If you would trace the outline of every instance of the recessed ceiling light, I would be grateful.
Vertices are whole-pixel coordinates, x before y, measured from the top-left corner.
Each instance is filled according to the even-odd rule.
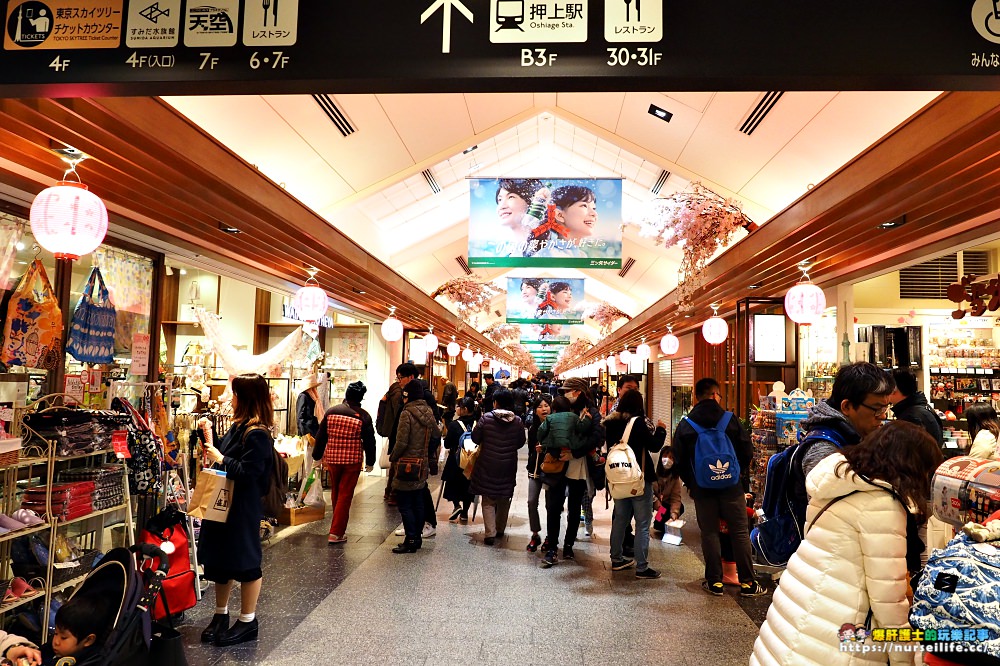
[[[750,284],[752,285],[748,285],[748,289],[753,290],[759,289],[761,286],[761,284]]]
[[[186,269],[182,268],[179,270],[179,274],[182,275],[186,275],[187,273]]]
[[[648,113],[666,122],[670,122],[672,118],[673,114],[670,112],[655,105],[651,104],[648,109]]]
[[[902,226],[907,222],[906,215],[904,214],[899,217],[889,221],[876,225],[876,228],[885,230],[888,229],[893,229]]]
[[[225,233],[232,234],[237,234],[241,233],[241,230],[235,227],[227,225],[221,222],[219,224],[219,229]]]
[[[366,291],[364,290],[359,289],[355,288],[352,288],[352,291],[357,294],[366,294]]]
[[[690,314],[685,314],[684,317],[687,318],[691,318],[694,316]]]

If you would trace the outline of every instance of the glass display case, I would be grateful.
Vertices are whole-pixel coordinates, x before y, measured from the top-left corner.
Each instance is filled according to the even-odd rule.
[[[837,310],[835,306],[826,310],[818,322],[808,326],[799,326],[800,389],[811,392],[812,396],[818,400],[827,399],[831,394],[834,376],[838,367],[838,352],[840,348],[837,332]]]

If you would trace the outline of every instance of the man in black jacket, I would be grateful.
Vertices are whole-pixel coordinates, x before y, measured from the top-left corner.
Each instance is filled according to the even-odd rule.
[[[494,409],[494,394],[500,387],[496,382],[494,376],[488,372],[482,373],[485,384],[481,409],[484,414]]]
[[[722,395],[719,383],[711,378],[702,378],[695,385],[695,404],[687,416],[678,424],[672,440],[672,450],[676,466],[695,503],[698,523],[702,536],[702,548],[705,561],[705,579],[703,589],[718,597],[723,594],[723,574],[720,538],[720,519],[726,521],[740,581],[742,596],[758,596],[766,592],[754,576],[743,481],[722,489],[700,488],[696,480],[693,465],[695,459],[698,434],[688,421],[693,422],[702,428],[715,428],[726,413],[720,403]],[[739,419],[733,416],[726,428],[726,436],[732,444],[743,475],[749,470],[752,456],[752,446],[748,432],[741,425]]]
[[[889,401],[893,404],[892,411],[896,419],[907,421],[923,427],[938,443],[943,448],[944,443],[942,429],[940,421],[923,392],[917,390],[917,379],[910,371],[902,369],[893,370],[892,375],[896,385],[895,389],[888,397]]]

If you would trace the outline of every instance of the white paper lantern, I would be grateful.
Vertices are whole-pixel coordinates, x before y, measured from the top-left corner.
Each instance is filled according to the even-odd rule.
[[[607,358],[607,366],[609,374],[617,374],[617,366],[615,358],[613,354]]]
[[[627,348],[621,352],[619,356],[621,363],[627,366],[631,363],[632,354]]]
[[[381,334],[384,340],[388,342],[395,342],[401,340],[403,333],[403,324],[390,313],[390,317],[383,321],[381,328]]]
[[[702,326],[702,331],[704,339],[710,344],[717,345],[725,342],[728,337],[729,327],[725,320],[717,316],[713,316],[704,322]]]
[[[637,346],[635,354],[636,359],[641,362],[642,361],[647,361],[651,356],[651,350],[649,346],[644,342]]]
[[[597,360],[595,364],[599,371],[604,371],[607,367],[607,359],[602,358]]]
[[[439,341],[436,335],[430,332],[422,339],[427,353],[434,353],[437,349],[439,345]]]
[[[485,359],[481,353],[477,352],[472,359],[472,364],[477,368],[481,368]]]
[[[461,357],[464,362],[469,363],[473,360],[474,354],[468,346],[461,353]]]
[[[458,356],[461,352],[460,346],[457,342],[451,341],[447,346],[447,352],[449,357],[454,357]]]
[[[660,342],[660,348],[663,354],[670,356],[676,354],[679,350],[679,339],[673,333],[669,333],[664,335]]]
[[[787,293],[784,301],[786,315],[793,321],[801,325],[809,325],[818,322],[826,308],[826,302],[825,295],[822,289],[807,279],[794,285]]]
[[[326,315],[328,307],[328,302],[327,295],[324,290],[315,284],[310,284],[308,283],[298,290],[293,297],[293,306],[301,321],[308,322],[316,322]]]
[[[103,241],[108,229],[108,217],[107,210],[102,200],[81,183],[62,181],[42,191],[34,198],[29,215],[32,234],[39,245],[54,254],[57,258],[74,260],[86,254],[92,253]]]

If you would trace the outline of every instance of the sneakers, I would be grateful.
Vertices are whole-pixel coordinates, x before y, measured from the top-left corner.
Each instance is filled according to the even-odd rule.
[[[722,582],[710,583],[707,580],[702,582],[702,588],[706,591],[715,596],[722,596],[724,593],[724,587]]]
[[[558,561],[556,557],[556,552],[553,550],[548,550],[541,564],[541,568],[549,568],[556,565]]]
[[[541,539],[538,534],[533,534],[530,541],[526,548],[527,551],[532,553],[537,551],[539,546],[541,543]]]
[[[555,550],[551,543],[549,537],[546,537],[540,546],[540,550],[547,553],[551,550]]]
[[[660,577],[661,573],[651,568],[647,567],[647,569],[640,571],[635,571],[635,578],[640,579],[656,579]]]
[[[588,521],[585,525],[585,532],[586,536],[591,537],[593,536],[593,523]]]
[[[460,518],[462,514],[462,508],[458,508],[452,513],[449,518],[449,522],[454,523],[458,523]]]
[[[484,544],[488,546],[492,546],[495,544],[496,538],[497,537],[490,537],[485,537],[484,540]]]
[[[405,529],[404,527],[400,527],[394,531],[394,535],[397,536],[405,536]]]
[[[436,527],[428,523],[426,523],[421,534],[421,538],[425,538],[432,537],[436,535]]]
[[[613,560],[611,562],[611,567],[612,571],[619,571],[627,569],[633,566],[635,563],[633,559],[624,559],[619,561]]]
[[[740,593],[741,597],[754,597],[763,595],[767,593],[767,590],[756,580],[751,583],[742,583]]]
[[[328,537],[328,545],[344,543],[347,541],[346,536],[345,536],[330,534]]]
[[[573,546],[569,545],[564,545],[562,553],[563,560],[572,560],[576,558],[573,551]]]

